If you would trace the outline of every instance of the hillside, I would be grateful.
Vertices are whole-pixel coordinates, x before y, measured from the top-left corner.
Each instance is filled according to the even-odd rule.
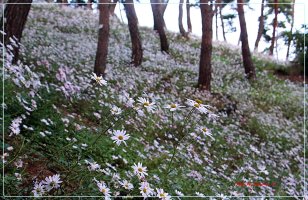
[[[144,60],[141,67],[133,67],[129,64],[131,54],[128,27],[115,18],[111,20],[110,40],[106,81],[107,86],[99,86],[91,81],[97,43],[98,15],[86,10],[63,8],[53,5],[33,5],[23,34],[21,62],[16,66],[5,63],[4,86],[4,145],[6,156],[4,186],[5,195],[14,196],[33,196],[34,181],[39,182],[49,176],[60,174],[61,186],[42,195],[61,196],[103,196],[95,180],[104,182],[111,192],[111,196],[140,196],[140,181],[131,167],[139,162],[146,167],[148,175],[142,180],[147,181],[152,189],[161,188],[172,196],[178,196],[182,193],[187,196],[217,196],[221,194],[228,196],[302,196],[304,183],[303,172],[304,142],[304,88],[303,84],[278,79],[269,70],[283,65],[262,57],[253,57],[257,70],[257,80],[251,84],[245,79],[239,48],[222,43],[214,42],[212,94],[195,89],[197,81],[200,50],[200,39],[192,38],[187,41],[172,33],[168,33],[171,51],[169,55],[160,52],[158,37],[151,29],[141,27],[141,33],[144,51]],[[155,103],[155,112],[130,108],[128,103],[135,101],[134,106],[138,106],[138,100],[141,96]],[[187,99],[198,100],[209,106],[214,115],[206,116],[187,104]],[[119,146],[111,139],[114,130],[125,130],[131,137]],[[165,106],[176,103],[185,107],[171,113]],[[134,188],[130,190],[120,186],[124,179],[133,184]],[[204,126],[208,128],[212,136],[201,134]],[[116,107],[121,108],[122,113],[118,112]],[[220,116],[215,121],[215,115]]]

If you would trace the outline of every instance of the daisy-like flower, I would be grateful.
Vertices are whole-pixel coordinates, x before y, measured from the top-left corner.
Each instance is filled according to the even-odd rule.
[[[140,185],[140,187],[139,187],[141,195],[146,198],[146,197],[150,196],[154,194],[154,190],[150,187],[148,182],[141,182]]]
[[[88,167],[89,171],[97,171],[102,167],[100,165],[95,162],[92,163],[86,160],[85,159],[86,164],[90,165]]]
[[[167,193],[165,193],[163,189],[156,188],[157,193],[157,197],[160,199],[167,200],[171,199],[171,196]]]
[[[111,191],[110,190],[106,185],[105,183],[101,182],[97,182],[97,185],[99,189],[99,191],[103,193],[105,197],[105,200],[109,200],[111,195],[110,196]]]
[[[116,130],[113,132],[113,136],[111,138],[118,146],[123,142],[126,146],[126,142],[124,142],[130,138],[129,134],[128,133],[127,135],[125,130]]]
[[[187,106],[188,105],[195,108],[196,109],[200,112],[205,114],[210,112],[209,111],[208,109],[210,107],[207,105],[202,104],[202,101],[197,99],[198,100],[193,101],[195,100],[187,99],[186,104],[187,102]]]
[[[107,81],[104,80],[102,76],[98,76],[94,73],[92,73],[91,78],[92,79],[96,81],[96,83],[100,85],[100,86],[107,85]]]
[[[153,112],[155,109],[155,102],[150,102],[147,98],[139,97],[137,100],[139,105],[142,107],[143,107],[149,112]]]
[[[204,135],[209,136],[213,139],[214,139],[212,136],[210,129],[209,129],[206,127],[198,127],[198,128]]]
[[[175,193],[179,196],[184,196],[184,195],[181,191],[175,190]]]
[[[195,194],[199,197],[205,197],[205,195],[199,192],[195,192]]]
[[[111,111],[112,115],[120,115],[122,112],[121,108],[120,108],[116,106],[112,106],[112,107]]]
[[[122,186],[127,190],[132,190],[134,188],[132,183],[131,183],[126,180],[121,181],[123,182],[119,182],[121,186]]]
[[[41,182],[45,185],[45,189],[48,191],[52,190],[54,188],[56,189],[60,187],[60,183],[62,183],[62,181],[60,181],[60,175],[58,174],[51,176],[45,178],[45,179],[46,180]]]
[[[147,170],[146,168],[148,167],[144,167],[143,168],[142,163],[138,162],[137,166],[134,162],[134,166],[131,167],[134,169],[135,176],[136,175],[140,178],[144,178],[147,174],[148,176]]]
[[[180,105],[176,103],[172,103],[168,105],[164,107],[164,108],[168,109],[172,112],[177,110],[183,107],[186,107],[184,106],[180,106]]]
[[[32,191],[32,193],[33,193],[35,197],[38,197],[42,196],[45,192],[45,188],[43,184],[41,183],[43,182],[38,183],[36,182]]]

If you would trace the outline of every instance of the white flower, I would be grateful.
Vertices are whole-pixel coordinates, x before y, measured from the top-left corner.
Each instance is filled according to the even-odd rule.
[[[180,106],[180,105],[176,103],[172,103],[168,105],[164,107],[164,108],[168,109],[172,112],[177,110],[182,107],[186,107],[184,106]]]
[[[147,174],[147,170],[146,168],[148,167],[144,167],[143,168],[142,163],[138,162],[137,166],[134,162],[134,166],[131,167],[134,169],[135,176],[136,175],[140,178],[146,177],[144,176],[149,174]]]
[[[199,131],[200,131],[206,136],[210,136],[214,141],[214,138],[212,136],[210,129],[209,129],[206,127],[198,127]]]
[[[222,194],[218,194],[220,195],[216,194],[216,196],[220,197],[222,200],[226,200],[227,198],[228,197]]]
[[[132,183],[128,182],[127,180],[123,180],[123,182],[119,182],[121,186],[122,186],[127,190],[132,190],[134,188]]]
[[[97,185],[99,189],[99,191],[103,193],[105,197],[105,199],[110,199],[110,195],[111,197],[110,193],[111,193],[109,188],[104,184],[106,183],[101,182],[97,182]]]
[[[94,73],[92,73],[91,78],[92,79],[96,81],[96,83],[100,85],[100,86],[107,85],[107,81],[104,80],[102,76],[98,76]]]
[[[21,181],[22,180],[21,175],[20,173],[14,173],[15,176],[18,181]]]
[[[23,166],[23,161],[21,159],[17,160],[15,163],[14,161],[14,165],[18,168],[22,168]]]
[[[150,196],[154,194],[154,190],[150,187],[148,182],[141,182],[140,184],[141,186],[139,187],[141,195],[144,197],[146,197]]]
[[[201,193],[197,192],[195,194],[199,197],[205,197],[205,195]]]
[[[156,188],[157,193],[157,197],[160,199],[167,200],[171,199],[171,196],[167,193],[165,193],[163,189]]]
[[[14,148],[11,146],[7,147],[8,152],[9,151],[12,151]]]
[[[185,195],[181,192],[177,190],[175,190],[175,193],[179,196],[183,196]]]
[[[121,108],[120,108],[116,106],[112,106],[111,113],[114,115],[120,115],[122,112]]]
[[[140,97],[136,100],[139,102],[138,104],[143,107],[149,112],[153,112],[155,109],[155,102],[151,102],[146,98]]]
[[[123,141],[125,145],[126,144],[125,140],[128,140],[130,137],[128,133],[127,135],[125,130],[116,130],[113,132],[113,136],[110,138],[119,146]]]
[[[49,191],[53,189],[54,188],[56,189],[60,187],[60,183],[62,183],[62,181],[60,181],[60,175],[58,174],[51,176],[45,178],[45,179],[46,180],[41,182],[45,185],[46,190]]]
[[[22,122],[22,118],[20,117],[15,118],[12,122],[12,123],[9,128],[11,130],[11,134],[8,136],[12,136],[14,133],[14,135],[18,135],[20,132],[20,125]]]
[[[195,108],[196,109],[200,112],[205,114],[210,112],[209,111],[208,109],[210,107],[207,105],[202,104],[202,101],[200,100],[196,100],[196,101],[188,99],[187,98],[186,104],[190,106]]]
[[[33,193],[35,197],[38,197],[42,196],[45,192],[45,188],[43,184],[41,183],[43,182],[38,183],[36,182],[32,191],[32,193]]]
[[[86,160],[86,163],[90,165],[88,167],[89,171],[95,171],[99,170],[101,166],[95,162],[92,163]]]

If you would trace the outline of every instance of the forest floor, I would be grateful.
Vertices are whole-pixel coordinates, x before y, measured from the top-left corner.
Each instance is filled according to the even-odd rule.
[[[200,39],[192,36],[188,41],[173,33],[167,33],[170,45],[170,54],[165,54],[160,51],[158,34],[148,28],[140,28],[144,52],[144,59],[141,67],[133,67],[129,64],[131,55],[129,30],[127,26],[115,18],[111,19],[110,39],[106,80],[107,86],[94,85],[91,80],[97,44],[98,14],[87,10],[63,8],[53,5],[32,5],[22,39],[21,62],[16,65],[9,64],[10,56],[6,55],[4,82],[4,140],[5,163],[4,190],[6,196],[32,196],[34,185],[49,176],[60,174],[60,188],[47,191],[42,195],[61,196],[105,196],[98,189],[103,185],[109,188],[112,196],[141,196],[140,181],[148,182],[151,189],[161,188],[172,196],[233,196],[304,196],[304,83],[278,79],[269,69],[288,67],[270,59],[258,56],[253,57],[258,79],[250,84],[245,78],[239,48],[220,42],[214,42],[212,68],[212,94],[196,90],[200,49]],[[211,114],[203,114],[187,104],[187,99],[197,100],[210,107]],[[131,137],[119,146],[112,139],[115,130],[125,130]],[[136,176],[132,167],[139,162],[147,168],[147,174],[142,180]],[[156,104],[152,113],[145,110],[146,104],[138,103],[141,97]],[[175,103],[186,107],[172,112],[164,107]],[[124,179],[132,184],[133,188],[122,187]],[[211,132],[211,136],[203,133],[205,127]],[[100,184],[94,180],[105,182]]]

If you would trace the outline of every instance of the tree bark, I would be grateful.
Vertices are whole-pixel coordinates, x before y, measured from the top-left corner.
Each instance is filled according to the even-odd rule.
[[[275,47],[276,33],[276,28],[278,24],[278,18],[277,20],[278,14],[278,0],[274,0],[274,8],[275,16],[273,22],[273,31],[271,41],[271,45],[269,49],[269,55],[271,56],[273,55],[274,45]]]
[[[258,51],[258,47],[260,40],[261,39],[264,28],[264,0],[262,0],[261,9],[261,14],[259,18],[259,26],[258,31],[257,38],[255,42],[255,44],[254,51],[256,52]]]
[[[215,22],[216,30],[215,28],[216,32],[215,31],[216,34],[216,40],[218,40],[218,6],[216,2],[215,4],[215,11],[214,9],[215,17]]]
[[[167,53],[169,52],[169,46],[167,38],[165,33],[164,26],[165,22],[164,24],[163,14],[161,13],[160,4],[154,4],[158,2],[155,0],[151,0],[151,4],[154,19],[154,31],[155,29],[156,28],[158,33],[160,38],[161,50]],[[156,26],[155,28],[155,24]]]
[[[187,24],[188,32],[191,33],[192,31],[192,27],[190,15],[190,1],[188,0],[186,0],[186,6],[187,20]]]
[[[135,10],[133,0],[126,0],[124,4],[125,9],[127,18],[128,20],[128,24],[131,38],[132,48],[132,63],[135,65],[133,66],[137,66],[141,65],[143,56],[143,52],[140,34],[139,35],[138,23],[138,19]]]
[[[97,76],[105,75],[105,71],[106,67],[108,50],[109,34],[109,4],[108,6],[109,1],[107,0],[99,0],[99,3],[104,3],[98,5],[99,11],[99,28],[100,26],[98,33],[98,42],[96,56],[94,70],[94,74],[95,72]]]
[[[116,3],[117,5],[118,0],[114,0],[112,4],[111,2],[109,5],[109,11],[110,15],[114,16],[115,15],[114,10],[115,12]]]
[[[4,45],[10,45],[14,48],[13,49],[12,52],[14,56],[12,62],[14,64],[16,64],[19,58],[19,47],[20,49],[19,43],[21,42],[22,34],[24,27],[26,23],[27,17],[31,7],[32,0],[10,0],[6,3],[13,3],[11,4],[7,4],[4,11],[4,15],[1,20],[1,24],[3,24],[3,19],[5,18],[6,20],[4,24],[4,29],[3,31],[7,34],[5,35],[4,36]],[[17,45],[11,45],[11,43],[10,38],[15,38],[17,43]],[[23,4],[15,4],[17,3],[25,3]]]
[[[245,18],[243,4],[243,0],[237,0],[237,3],[239,19],[241,31],[241,37],[240,35],[242,46],[242,56],[245,73],[248,79],[252,80],[256,78],[254,65],[253,64],[249,47],[247,31]]]
[[[211,5],[208,5],[209,0],[201,0],[200,3],[201,14],[202,20],[202,40],[200,58],[199,69],[198,88],[202,90],[206,90],[211,91],[211,68],[212,46],[212,40],[213,34],[212,27],[213,15],[213,11]]]
[[[158,30],[158,25],[159,27],[158,23],[160,23],[159,21],[161,20],[163,24],[163,27],[166,28],[166,25],[164,19],[164,14],[169,0],[165,3],[160,0],[150,0],[153,13],[153,17],[154,23],[153,30],[159,31]],[[155,12],[154,14],[154,10],[158,10],[160,12]],[[163,19],[157,19],[161,17]],[[158,16],[158,15],[162,15],[163,16]]]
[[[219,13],[221,21],[222,30],[224,42],[225,41],[226,43],[227,39],[226,41],[225,29],[223,17],[222,13],[222,9],[223,7],[221,3],[222,3],[221,0],[217,0],[217,1],[219,8]]]
[[[179,28],[180,32],[183,37],[187,38],[187,34],[183,26],[182,20],[183,16],[183,4],[184,0],[180,0],[179,7],[179,15],[178,20]]]
[[[87,9],[90,9],[91,11],[92,7],[92,0],[88,0],[87,3]]]
[[[293,0],[292,9],[292,17],[291,21],[292,19],[290,33],[291,34],[288,38],[288,45],[287,49],[286,60],[288,60],[289,56],[290,47],[292,38],[292,34],[294,25],[294,10],[295,0]]]

